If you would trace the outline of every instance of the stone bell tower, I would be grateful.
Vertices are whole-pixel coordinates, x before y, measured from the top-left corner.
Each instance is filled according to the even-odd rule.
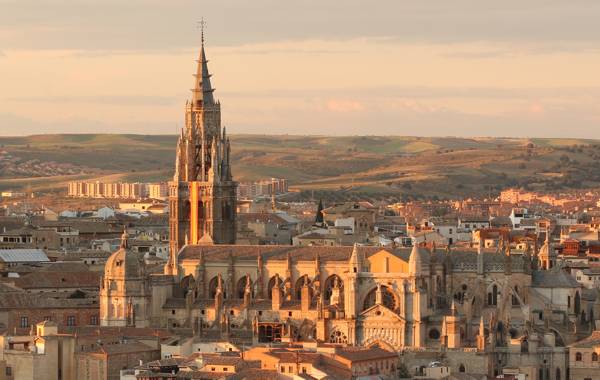
[[[174,178],[169,183],[169,207],[170,249],[168,262],[164,273],[173,275],[177,274],[177,253],[186,244],[234,244],[236,240],[236,189],[237,183],[233,181],[230,163],[230,141],[221,125],[221,110],[220,103],[214,99],[204,46],[204,35],[202,42],[191,100],[185,103],[185,126],[178,139]]]

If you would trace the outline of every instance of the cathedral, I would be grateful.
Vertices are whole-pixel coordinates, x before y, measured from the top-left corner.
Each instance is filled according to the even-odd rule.
[[[178,139],[174,178],[169,184],[170,220],[170,256],[162,273],[149,273],[142,261],[129,249],[125,233],[120,249],[108,259],[101,285],[101,324],[107,326],[159,327],[172,329],[176,334],[192,334],[201,338],[267,344],[281,342],[313,342],[382,347],[398,353],[414,366],[426,365],[433,360],[444,360],[456,372],[498,374],[501,369],[511,367],[526,368],[534,379],[567,379],[568,345],[589,330],[598,312],[595,300],[559,268],[548,268],[549,241],[540,249],[513,251],[506,245],[498,249],[436,247],[432,245],[416,245],[412,248],[260,246],[236,245],[236,193],[230,165],[230,142],[221,124],[220,103],[215,100],[203,43],[201,48],[191,101],[186,104],[186,125]]]

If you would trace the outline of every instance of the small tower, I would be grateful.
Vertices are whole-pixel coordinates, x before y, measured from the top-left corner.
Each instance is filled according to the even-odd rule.
[[[120,248],[109,257],[105,265],[104,275],[101,281],[101,286],[99,295],[100,301],[100,325],[105,326],[126,326],[147,327],[150,323],[149,317],[151,292],[148,288],[148,281],[144,262],[138,255],[129,248],[127,231],[122,235]]]
[[[354,273],[356,274],[362,272],[362,261],[359,252],[358,245],[356,242],[353,247],[353,249],[349,263],[349,269],[350,273]]]
[[[264,276],[263,259],[262,255],[259,251],[257,257],[257,277],[256,281],[257,287],[257,293],[258,297],[267,298],[268,298],[266,293],[265,295],[264,282]]]
[[[271,290],[272,298],[272,310],[277,312],[280,308],[282,304],[283,300],[283,296],[281,286],[281,280],[278,273],[277,275],[276,273],[275,281],[273,286]]]
[[[345,307],[345,314],[347,319],[354,319],[358,313],[357,308],[357,303],[356,299],[357,295],[357,282],[361,272],[362,272],[362,261],[359,252],[358,244],[355,243],[348,263],[347,282],[347,291],[344,291],[345,301],[344,303]]]
[[[252,286],[251,279],[249,274],[247,274],[246,277],[246,282],[244,290],[244,302],[243,304],[246,309],[251,303],[252,301]]]
[[[480,319],[479,329],[477,337],[477,350],[481,352],[485,351],[486,347],[486,341],[484,323],[483,316],[481,316]]]
[[[303,313],[305,313],[309,311],[311,304],[311,298],[310,289],[308,281],[308,275],[305,275],[304,278],[303,284],[301,290],[301,309]]]
[[[539,264],[539,268],[545,270],[549,270],[553,268],[556,262],[556,254],[553,246],[550,242],[550,231],[547,227],[546,232],[544,245],[540,249],[538,255]]]
[[[185,103],[185,129],[181,131],[177,145],[175,172],[173,179],[169,183],[169,214],[170,240],[169,259],[164,271],[172,276],[178,274],[176,255],[185,243],[187,237],[190,244],[234,244],[236,239],[236,191],[237,183],[232,180],[230,157],[230,141],[221,125],[221,104],[215,100],[204,45],[203,38],[198,60],[191,100]]]
[[[323,226],[324,222],[323,209],[323,205],[322,200],[319,200],[319,202],[315,218],[315,225],[318,226]]]
[[[512,259],[510,246],[511,245],[507,244],[504,247],[504,272],[506,276],[510,276],[512,273]]]
[[[483,276],[484,274],[484,263],[483,240],[480,233],[478,246],[477,259],[477,272],[478,276]]]
[[[455,303],[453,300],[451,308],[451,314],[444,317],[447,328],[447,348],[461,348],[460,322],[460,318],[458,315]]]
[[[223,307],[224,293],[222,277],[220,273],[219,272],[217,279],[217,286],[215,292],[214,304],[215,314],[215,320],[219,320],[218,319],[221,314],[222,309]]]

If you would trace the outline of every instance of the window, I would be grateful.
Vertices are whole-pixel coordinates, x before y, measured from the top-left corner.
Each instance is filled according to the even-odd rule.
[[[436,329],[434,328],[429,331],[429,338],[435,340],[440,338],[440,332]]]
[[[575,360],[578,361],[582,361],[582,354],[581,352],[577,352],[575,355]]]
[[[595,352],[593,352],[592,355],[592,361],[597,362],[598,360],[598,354]]]
[[[5,369],[5,372],[6,376],[12,376],[12,367],[7,366]]]
[[[25,328],[29,327],[28,318],[27,316],[22,316],[20,319],[20,326],[21,328]]]
[[[98,316],[96,315],[92,315],[90,318],[90,325],[98,325]]]
[[[68,316],[67,317],[67,321],[66,325],[69,326],[76,326],[76,317],[72,315]]]
[[[44,321],[50,321],[52,320],[51,316],[44,316]]]

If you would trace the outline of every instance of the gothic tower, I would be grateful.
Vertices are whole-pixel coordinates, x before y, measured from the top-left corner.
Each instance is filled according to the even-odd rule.
[[[170,246],[169,259],[164,272],[173,275],[177,274],[177,254],[184,244],[234,244],[236,239],[236,183],[232,178],[230,162],[230,141],[221,125],[221,112],[220,103],[214,99],[204,46],[203,37],[191,101],[186,102],[185,113],[185,127],[178,138],[174,179],[169,183],[170,229]]]

